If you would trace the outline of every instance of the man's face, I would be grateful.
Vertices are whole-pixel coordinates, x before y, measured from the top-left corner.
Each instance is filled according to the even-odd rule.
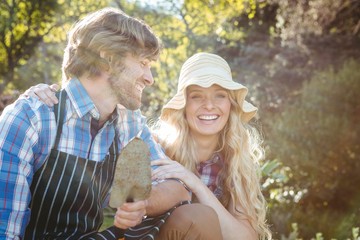
[[[141,104],[142,90],[147,86],[153,85],[154,81],[150,68],[151,68],[150,63],[151,63],[148,59],[140,57],[136,57],[129,54],[124,60],[121,68],[114,73],[110,75],[109,79],[109,83],[111,88],[112,94],[117,98],[119,103],[129,110],[135,110],[140,108]]]

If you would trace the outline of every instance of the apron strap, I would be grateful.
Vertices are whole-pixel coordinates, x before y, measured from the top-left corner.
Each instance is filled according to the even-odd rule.
[[[64,121],[66,104],[67,94],[67,93],[64,88],[63,90],[59,91],[55,93],[56,97],[59,99],[58,104],[54,105],[54,110],[55,118],[57,125],[57,130],[55,142],[53,149],[57,150],[59,145],[60,137],[62,132],[62,128]],[[110,147],[109,152],[114,155],[118,154],[118,145],[117,143],[118,137],[116,129],[115,130],[115,135],[113,143]]]
[[[64,88],[63,90],[56,92],[55,96],[59,99],[58,104],[54,105],[54,110],[55,118],[57,125],[57,132],[55,142],[53,149],[58,149],[58,145],[60,140],[60,137],[62,132],[62,128],[64,121],[65,110],[67,93],[66,92]]]

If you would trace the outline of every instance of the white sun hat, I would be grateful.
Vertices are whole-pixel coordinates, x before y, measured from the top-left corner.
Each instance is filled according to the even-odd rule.
[[[189,58],[182,66],[180,73],[177,92],[173,98],[166,104],[164,106],[160,117],[165,120],[167,114],[171,114],[171,109],[174,109],[178,110],[184,108],[186,103],[186,88],[191,85],[197,85],[201,87],[207,88],[215,84],[220,86],[225,89],[235,91],[236,99],[237,103],[240,105],[243,112],[242,116],[242,120],[246,122],[250,121],[255,115],[257,111],[257,108],[245,100],[248,90],[246,87],[239,83],[233,81],[230,67],[226,61],[220,56],[210,53],[200,52]]]

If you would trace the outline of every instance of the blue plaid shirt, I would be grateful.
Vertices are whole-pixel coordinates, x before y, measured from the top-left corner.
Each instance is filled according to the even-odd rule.
[[[53,109],[34,98],[21,98],[5,108],[0,118],[0,239],[19,239],[23,234],[28,223],[30,215],[29,203],[31,199],[30,187],[35,170],[39,169],[46,160],[55,142],[56,130],[56,123]],[[68,95],[64,123],[58,150],[95,161],[100,161],[104,159],[116,133],[119,137],[118,145],[120,150],[132,139],[137,136],[142,138],[149,146],[152,160],[166,157],[160,145],[155,142],[146,123],[146,119],[139,110],[135,111],[130,111],[119,105],[117,109],[92,140],[91,135],[91,118],[99,119],[99,112],[78,79],[71,79],[65,88]]]

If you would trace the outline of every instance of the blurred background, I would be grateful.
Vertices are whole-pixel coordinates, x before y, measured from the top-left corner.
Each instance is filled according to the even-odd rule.
[[[142,19],[150,25],[163,42],[165,48],[158,63],[153,66],[153,73],[156,83],[144,93],[142,111],[149,119],[150,124],[157,119],[162,106],[176,91],[178,75],[183,62],[196,52],[203,51],[217,53],[228,61],[232,69],[234,79],[249,88],[248,100],[260,108],[258,116],[253,123],[262,131],[265,140],[266,158],[262,163],[263,190],[268,202],[268,221],[276,239],[359,239],[360,215],[360,21],[360,0],[193,0],[189,1],[171,0],[116,0],[0,0],[0,112],[26,89],[38,83],[60,83],[62,55],[66,42],[66,33],[74,21],[91,11],[108,6],[119,8],[132,16]]]

